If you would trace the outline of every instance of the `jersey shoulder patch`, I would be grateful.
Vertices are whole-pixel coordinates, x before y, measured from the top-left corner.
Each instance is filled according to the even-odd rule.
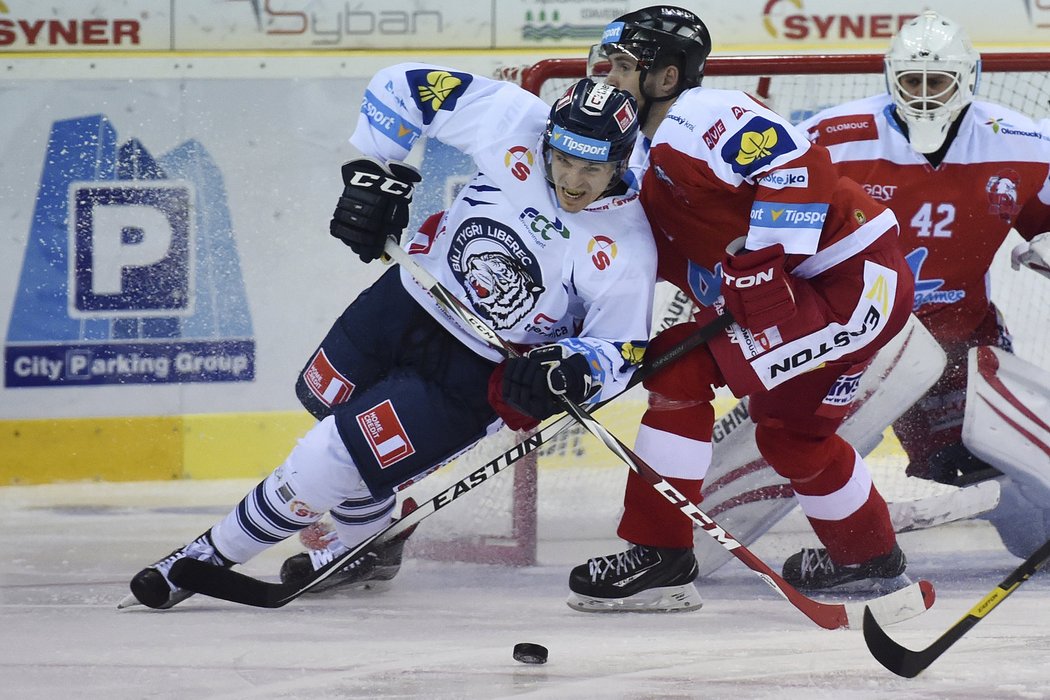
[[[826,118],[820,121],[809,128],[809,137],[815,142],[826,147],[842,143],[874,140],[878,140],[878,131],[874,114],[852,114]]]
[[[784,125],[756,114],[726,140],[720,152],[723,161],[730,165],[733,171],[745,177],[767,165],[777,158],[798,149],[798,146]]]
[[[474,78],[470,74],[440,69],[419,69],[406,71],[406,77],[413,100],[422,113],[424,124],[430,124],[439,110],[453,111],[456,107],[457,100],[466,90]]]

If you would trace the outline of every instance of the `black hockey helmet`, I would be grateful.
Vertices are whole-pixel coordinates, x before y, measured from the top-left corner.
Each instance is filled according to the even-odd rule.
[[[601,162],[621,162],[625,165],[631,154],[638,132],[637,105],[633,96],[610,85],[583,78],[568,89],[554,104],[549,114],[543,138],[543,145],[545,156],[552,149],[582,159]]]
[[[681,73],[680,91],[701,85],[705,64],[711,49],[711,38],[707,27],[697,15],[687,9],[666,5],[658,5],[627,13],[607,25],[600,44],[601,53],[607,56],[612,53],[625,53],[637,60],[643,83],[647,70],[673,64],[679,66]]]

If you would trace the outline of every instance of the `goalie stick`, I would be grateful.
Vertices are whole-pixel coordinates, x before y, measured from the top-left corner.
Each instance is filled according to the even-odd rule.
[[[977,624],[1025,581],[1037,572],[1050,558],[1050,540],[1048,540],[1011,573],[965,615],[929,646],[920,650],[911,650],[899,644],[887,635],[871,611],[865,609],[863,621],[863,634],[869,650],[876,660],[893,673],[906,678],[914,678],[938,658],[967,632]]]
[[[562,394],[560,399],[568,414],[602,442],[629,467],[709,535],[732,553],[801,612],[818,625],[828,630],[850,626],[849,611],[845,605],[821,603],[802,594],[727,532],[589,414]],[[498,335],[475,313],[447,290],[431,275],[414,261],[393,239],[388,239],[384,251],[404,269],[446,310],[484,341],[511,357],[520,354]],[[933,586],[927,581],[920,581],[867,604],[888,618],[897,621],[923,612],[933,603]],[[727,325],[732,321],[727,312],[723,317]],[[895,606],[886,611],[886,605]]]

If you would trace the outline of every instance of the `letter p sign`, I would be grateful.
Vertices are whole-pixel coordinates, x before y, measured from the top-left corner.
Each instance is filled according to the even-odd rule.
[[[183,181],[160,180],[156,181],[73,183],[70,188],[70,280],[69,309],[72,318],[111,318],[115,316],[184,316],[192,313],[193,257],[192,185]]]

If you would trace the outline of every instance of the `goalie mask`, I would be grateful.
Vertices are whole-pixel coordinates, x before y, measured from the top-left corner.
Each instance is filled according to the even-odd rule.
[[[624,53],[634,58],[641,73],[640,84],[644,84],[647,71],[677,64],[681,73],[677,93],[662,99],[672,99],[684,90],[701,85],[705,63],[711,49],[711,38],[706,26],[697,15],[687,10],[672,6],[655,6],[624,14],[607,25],[603,33],[601,44],[592,47],[589,59],[588,75],[595,76],[601,75],[603,62],[606,74],[610,54]],[[655,99],[642,92],[647,101]]]
[[[615,164],[606,192],[619,185],[625,171],[639,130],[636,102],[630,94],[603,83],[597,83],[585,77],[567,90],[555,103],[550,111],[543,137],[543,151],[548,181],[554,182],[551,167],[552,151],[557,151],[581,160]]]
[[[977,86],[980,69],[980,57],[959,25],[933,11],[925,11],[918,17],[903,26],[893,40],[885,59],[885,71],[888,89],[896,105],[897,113],[908,126],[909,140],[913,148],[920,153],[933,153],[942,146],[948,131],[954,121],[972,100]]]

